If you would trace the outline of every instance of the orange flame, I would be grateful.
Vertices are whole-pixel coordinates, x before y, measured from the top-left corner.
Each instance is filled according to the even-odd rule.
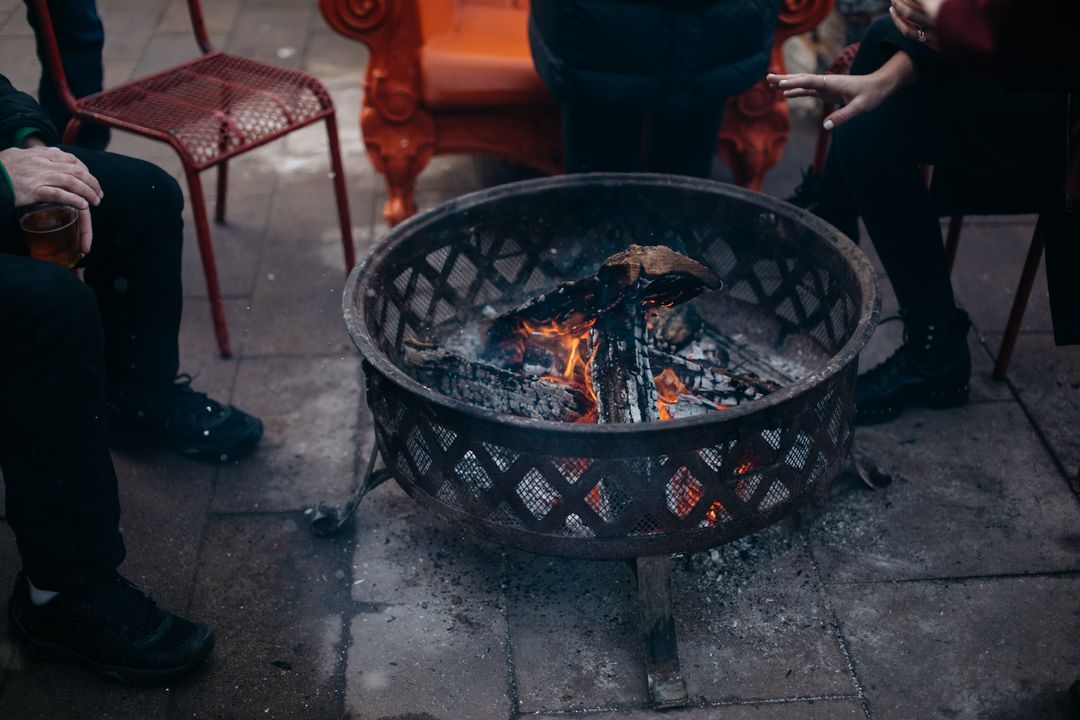
[[[592,362],[599,348],[599,343],[590,343],[590,330],[596,319],[587,320],[574,316],[563,322],[554,322],[541,325],[534,325],[525,321],[519,321],[522,347],[527,346],[534,335],[552,341],[544,343],[555,355],[548,373],[543,378],[576,387],[592,400],[592,406],[577,422],[582,423],[594,423],[597,419],[596,403],[597,397],[592,376]],[[592,344],[590,352],[584,351]]]

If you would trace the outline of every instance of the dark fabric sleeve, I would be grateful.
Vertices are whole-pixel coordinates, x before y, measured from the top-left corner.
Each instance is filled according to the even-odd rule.
[[[0,138],[9,138],[24,128],[35,128],[49,145],[56,144],[59,136],[43,110],[32,97],[15,89],[5,76],[0,75]]]
[[[27,128],[31,128],[41,135],[46,144],[55,144],[57,140],[57,133],[45,113],[32,97],[15,89],[5,76],[0,75],[0,138],[8,141]],[[8,224],[14,211],[14,195],[6,173],[0,172],[0,228]]]
[[[911,57],[920,77],[932,74],[941,61],[940,53],[932,49],[925,44],[905,37],[893,26],[880,42],[881,48],[886,56],[890,57],[898,51],[903,51]]]

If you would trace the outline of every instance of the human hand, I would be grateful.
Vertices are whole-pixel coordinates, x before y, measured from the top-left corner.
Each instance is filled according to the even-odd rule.
[[[884,77],[879,77],[876,73],[871,75],[813,75],[809,74],[779,75],[769,74],[766,79],[773,89],[782,90],[785,98],[814,97],[830,103],[844,104],[824,120],[824,128],[830,131],[857,116],[872,110],[881,104],[894,90]]]
[[[899,32],[906,37],[923,43],[935,50],[941,49],[936,30],[936,19],[942,0],[892,0],[889,11],[894,24]]]
[[[79,212],[80,248],[84,254],[89,252],[92,244],[92,231],[89,207],[99,205],[103,195],[100,185],[78,158],[57,148],[39,147],[11,148],[0,151],[0,160],[10,176],[16,207],[42,202],[54,202],[74,206]]]

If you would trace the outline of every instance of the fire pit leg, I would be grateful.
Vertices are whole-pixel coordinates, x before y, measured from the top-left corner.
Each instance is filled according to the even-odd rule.
[[[670,595],[670,555],[637,557],[636,565],[640,613],[640,626],[644,644],[649,696],[654,708],[659,709],[681,707],[689,703],[685,681],[681,678],[674,619],[671,612]]]
[[[389,470],[385,468],[375,472],[375,466],[378,455],[378,447],[377,442],[372,448],[364,477],[353,491],[349,499],[342,508],[328,506],[321,502],[314,508],[310,528],[313,534],[320,537],[326,537],[338,533],[352,517],[358,505],[367,493],[392,476]]]

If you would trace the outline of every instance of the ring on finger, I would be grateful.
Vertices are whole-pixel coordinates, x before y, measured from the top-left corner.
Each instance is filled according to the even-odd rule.
[[[917,38],[920,43],[926,43],[927,37],[925,30],[921,28],[917,28]]]

